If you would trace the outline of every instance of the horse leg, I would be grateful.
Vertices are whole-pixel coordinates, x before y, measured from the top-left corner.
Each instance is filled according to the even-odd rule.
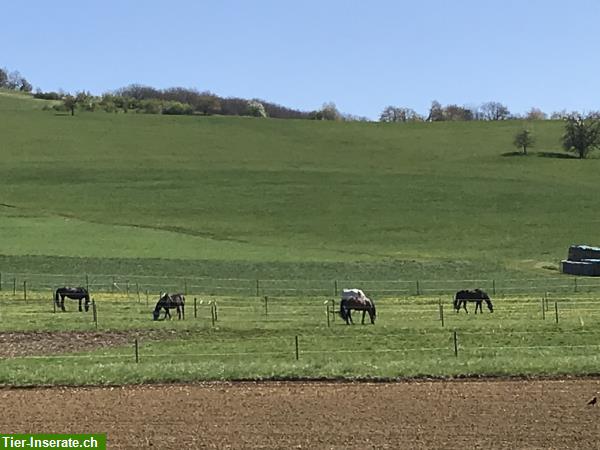
[[[468,314],[468,309],[467,311],[466,302],[467,304],[466,300],[462,302],[463,309],[464,309],[467,314]]]
[[[482,308],[481,310],[482,304],[479,300],[477,303],[476,301],[475,315],[476,314],[477,314],[478,308],[481,314],[482,312]]]
[[[349,320],[349,324],[353,324],[353,322],[351,314],[351,310],[349,309],[348,308],[347,316]]]
[[[343,311],[343,316],[342,316],[348,326],[350,324],[348,316],[348,313],[349,311],[345,309]]]
[[[365,318],[366,312],[366,310],[363,310],[362,319],[362,324],[364,325]]]
[[[79,312],[82,312],[82,298],[79,298]]]
[[[60,303],[60,307],[63,312],[66,311],[64,304],[65,295],[61,295]]]

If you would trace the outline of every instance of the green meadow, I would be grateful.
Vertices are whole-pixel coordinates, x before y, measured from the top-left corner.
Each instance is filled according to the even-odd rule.
[[[73,354],[3,359],[0,384],[71,384],[230,379],[353,378],[484,375],[554,375],[599,373],[597,283],[561,275],[556,268],[572,243],[597,244],[598,199],[596,182],[600,159],[577,160],[561,151],[562,122],[471,122],[395,124],[188,116],[184,117],[98,112],[69,115],[48,110],[50,103],[0,91],[0,332],[128,332],[131,343]],[[376,325],[346,327],[335,314],[327,314],[327,305],[342,287],[361,287],[376,295],[379,317]],[[88,283],[98,306],[98,324],[89,313],[75,313],[75,302],[67,300],[68,313],[54,313],[50,293],[59,285]],[[450,312],[449,297],[455,290],[477,286],[492,291],[497,311],[476,316]],[[151,313],[159,289],[187,292],[186,321],[151,321]],[[538,140],[528,156],[519,155],[512,145],[513,135],[527,125]],[[133,339],[140,334],[139,363],[134,360]],[[210,301],[219,303],[219,319],[213,322]],[[540,299],[550,291],[550,302],[542,312]],[[442,327],[439,302],[447,309]],[[554,300],[560,311],[558,324],[554,319]],[[459,338],[454,354],[454,331]],[[194,318],[193,297],[198,301]]]
[[[360,313],[353,312],[355,325],[347,327],[333,311],[338,309],[322,298],[269,298],[267,305],[262,298],[218,297],[188,296],[184,320],[151,321],[153,302],[146,304],[144,299],[106,294],[97,297],[97,323],[90,312],[78,313],[74,301],[66,300],[67,312],[54,312],[50,299],[39,297],[15,302],[5,293],[0,304],[0,330],[5,334],[3,352],[15,346],[36,347],[35,356],[20,356],[3,359],[0,369],[0,384],[19,385],[75,385],[214,380],[309,379],[360,379],[383,380],[420,377],[497,376],[535,376],[596,375],[600,372],[599,339],[600,308],[596,297],[588,294],[550,296],[545,303],[536,296],[504,297],[495,299],[493,313],[473,314],[475,306],[469,305],[470,314],[453,312],[450,299],[428,296],[388,297],[377,301],[377,320],[375,325],[360,325]],[[51,354],[72,339],[96,341],[112,333],[127,333],[116,347],[97,343],[96,349],[62,354]],[[37,331],[35,336],[10,340],[10,331]],[[217,314],[213,317],[210,309],[217,304]],[[64,333],[40,335],[42,331]]]
[[[0,93],[0,271],[8,272],[153,274],[256,278],[452,279],[536,277],[557,276],[556,267],[571,243],[595,243],[598,222],[596,182],[600,159],[579,160],[565,157],[560,148],[561,122],[551,121],[528,123],[538,141],[529,157],[515,155],[512,136],[526,124],[518,121],[397,124],[332,122],[221,117],[175,117],[137,114],[79,113],[75,116],[41,110],[45,102],[14,94]]]

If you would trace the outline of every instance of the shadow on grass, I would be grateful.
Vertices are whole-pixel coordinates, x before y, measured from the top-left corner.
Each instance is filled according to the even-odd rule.
[[[565,153],[553,152],[530,152],[525,154],[521,151],[514,151],[510,152],[502,153],[501,156],[506,157],[521,157],[534,156],[547,158],[570,159],[579,159],[578,156]]]
[[[566,159],[579,159],[579,157],[578,156],[564,153],[552,152],[538,152],[535,154],[539,157],[553,158]]]
[[[529,154],[525,154],[521,151],[515,151],[511,152],[508,152],[504,153],[503,152],[501,156],[506,157],[517,157],[521,156],[526,157],[524,156],[529,156]]]

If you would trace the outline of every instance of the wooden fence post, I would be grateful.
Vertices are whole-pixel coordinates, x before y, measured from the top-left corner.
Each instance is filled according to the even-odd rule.
[[[140,297],[139,282],[136,282],[136,290],[137,294],[138,304],[140,303]]]
[[[330,327],[330,306],[328,302],[326,305],[326,306],[327,326]]]
[[[86,291],[87,289],[89,293],[89,276],[86,272]]]
[[[211,306],[211,315],[212,327],[216,326],[215,325],[215,312],[214,303],[212,303]]]
[[[337,297],[338,293],[338,284],[337,280],[334,280],[334,297]]]
[[[138,363],[139,363],[139,352],[138,339],[136,338],[134,342],[135,358],[135,362]]]
[[[295,336],[295,350],[296,360],[299,360],[299,345],[298,336]]]
[[[264,296],[264,302],[265,316],[268,316],[268,297],[266,296]]]
[[[260,280],[256,279],[256,295],[258,298],[259,294],[259,281]]]
[[[13,280],[13,295],[16,295],[16,277],[14,277]]]
[[[25,279],[23,282],[23,286],[24,300],[27,301],[27,282]]]
[[[444,327],[444,317],[443,306],[440,302],[439,308],[440,314],[441,326]]]
[[[458,348],[457,333],[455,330],[453,333],[454,349],[455,357],[458,357]]]
[[[555,300],[555,319],[557,324],[559,323],[558,306],[557,302]]]
[[[197,316],[197,300],[195,296],[194,298],[194,317],[196,320]]]
[[[95,324],[95,328],[97,329],[98,325],[97,316],[97,309],[96,304],[94,299],[92,297],[92,304],[93,320]]]
[[[492,284],[493,290],[492,288],[493,294],[494,296],[496,293],[496,289],[495,280],[496,279],[492,280]]]
[[[420,295],[420,291],[419,280],[417,280],[416,283],[416,295]]]
[[[542,314],[542,319],[545,320],[545,310],[546,310],[545,306],[545,302],[544,298],[540,299],[542,300],[541,304]]]

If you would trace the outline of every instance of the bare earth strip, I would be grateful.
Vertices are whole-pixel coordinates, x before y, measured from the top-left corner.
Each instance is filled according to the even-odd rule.
[[[40,355],[51,355],[74,352],[90,351],[102,348],[131,344],[135,338],[156,339],[165,339],[171,337],[186,335],[182,333],[177,334],[173,332],[148,330],[142,331],[128,330],[126,331],[105,331],[91,332],[59,331],[45,332],[35,331],[23,332],[19,331],[13,332],[0,332],[0,358]]]
[[[504,380],[468,381],[423,381],[388,383],[267,382],[263,383],[209,383],[205,384],[75,388],[0,389],[0,432],[108,432],[109,449],[136,449],[145,448],[168,449],[217,448],[248,449],[254,448],[285,449],[295,448],[314,449],[577,449],[600,448],[600,406],[588,406],[586,402],[600,391],[600,379],[575,379],[571,380],[508,381]]]

